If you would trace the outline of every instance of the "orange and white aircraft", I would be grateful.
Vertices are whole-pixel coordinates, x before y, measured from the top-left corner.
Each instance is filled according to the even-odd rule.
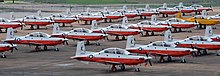
[[[7,33],[7,29],[10,28],[16,29],[17,28],[21,27],[22,30],[23,26],[22,23],[18,22],[13,22],[9,20],[4,18],[0,18],[0,32],[2,32],[2,29],[6,29],[6,31]]]
[[[170,44],[166,39],[168,38],[165,38],[165,41],[158,41],[145,45],[143,45],[135,44],[135,41],[133,36],[129,36],[127,40],[126,49],[128,51],[132,53],[145,54],[149,55],[160,56],[160,62],[164,62],[165,58],[164,60],[164,57],[167,56],[167,60],[170,61],[172,61],[172,57],[179,57],[181,58],[181,62],[184,63],[186,62],[185,57],[186,56],[192,54],[194,52],[196,52],[196,50],[189,48],[181,48],[175,46],[177,45],[173,44]],[[166,31],[165,36],[165,37],[169,37],[167,35],[167,33],[171,31]]]
[[[86,23],[87,25],[89,20],[91,25],[92,24],[92,20],[94,20],[99,21],[104,19],[105,17],[102,15],[96,13],[96,14],[91,12],[89,7],[88,9],[87,7],[87,11],[82,13],[76,16],[80,19],[78,20],[85,21],[85,25]]]
[[[107,37],[107,34],[96,33],[92,32],[93,31],[86,28],[76,28],[70,31],[60,31],[59,25],[58,24],[54,24],[53,29],[53,34],[50,36],[54,37],[65,38],[75,40],[82,40],[87,41],[87,44],[90,44],[89,40],[90,41],[96,41],[96,45],[100,45],[99,40],[101,40]]]
[[[25,36],[16,36],[15,37],[14,32],[12,28],[8,28],[8,30],[5,41],[3,42],[7,42],[11,44],[21,44],[32,45],[36,46],[35,50],[37,51],[41,50],[40,47],[40,46],[44,46],[44,50],[47,50],[47,46],[53,46],[55,47],[55,51],[59,51],[59,48],[58,50],[57,45],[65,43],[68,44],[67,41],[69,39],[59,38],[51,38],[51,36],[45,33],[41,32],[34,32],[29,34]]]
[[[152,32],[151,35],[154,35],[154,32],[163,32],[167,30],[173,28],[170,26],[163,25],[151,24],[152,22],[156,22],[156,15],[152,15],[151,20],[152,21],[149,21],[145,20],[147,21],[142,21],[136,24],[129,24],[127,19],[125,16],[123,19],[123,23],[124,25],[129,27],[130,28],[134,29],[138,29],[142,31],[145,31],[147,36],[148,34],[149,36],[149,32]]]
[[[36,25],[38,30],[40,27],[41,26],[46,26],[51,24],[55,21],[53,21],[49,19],[50,20],[42,18],[41,18],[37,16],[32,15],[28,16],[23,17],[25,18],[15,19],[15,15],[14,17],[13,13],[11,13],[11,17],[14,19],[10,21],[17,22],[24,23],[24,25],[30,25],[31,26],[30,29],[34,29],[34,25],[35,27]]]
[[[178,13],[180,11],[178,9],[174,8],[168,8],[166,3],[164,3],[162,7],[157,8],[157,10],[161,15],[162,13],[163,17],[168,17],[168,15],[173,15]]]
[[[118,66],[119,66],[121,70],[125,70],[125,65],[134,65],[135,67],[135,71],[140,71],[140,70],[137,66],[138,64],[147,63],[145,64],[150,63],[148,64],[152,65],[151,60],[152,58],[151,57],[143,56],[138,56],[132,55],[127,51],[125,49],[115,48],[108,48],[103,50],[99,52],[92,52],[86,51],[85,47],[84,42],[79,42],[77,43],[77,47],[76,51],[75,56],[71,57],[71,59],[75,59],[81,61],[93,62],[105,64],[112,65],[111,71],[115,71],[119,70],[115,67]]]
[[[114,24],[107,26],[109,27],[101,28],[97,26],[97,22],[95,21],[93,21],[93,25],[91,26],[91,30],[94,32],[98,33],[102,33],[110,35],[112,35],[116,36],[115,39],[118,40],[119,40],[119,36],[122,36],[122,39],[125,40],[125,36],[133,35],[137,35],[141,33],[142,33],[142,31],[138,29],[130,29],[126,26],[125,26],[122,24]]]
[[[211,26],[207,26],[205,32],[205,36],[208,40],[218,42],[220,42],[220,34],[213,34],[212,27]]]
[[[196,14],[202,14],[200,13],[204,10],[209,11],[213,11],[212,7],[211,6],[209,7],[205,7],[201,5],[195,4],[194,4],[189,7],[192,7],[196,9]]]
[[[179,9],[181,13],[183,13],[184,16],[186,14],[184,13],[189,13],[196,12],[196,8],[192,7],[190,7],[184,6],[182,2],[180,2],[179,5],[174,7],[175,8]]]
[[[125,16],[121,13],[122,12],[116,11],[112,12],[114,11],[110,11],[106,8],[108,7],[104,7],[104,11],[98,12],[102,15],[103,15],[104,18],[105,16],[105,22],[108,22],[107,20],[109,19],[109,22],[111,22],[112,22],[113,18],[114,20],[119,19]]]
[[[0,43],[0,46],[1,58],[6,58],[5,52],[6,54],[6,52],[11,50],[12,53],[15,48],[17,50],[16,46],[18,45],[5,43]]]

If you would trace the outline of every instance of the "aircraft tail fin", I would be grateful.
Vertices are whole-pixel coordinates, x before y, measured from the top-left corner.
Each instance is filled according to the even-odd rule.
[[[183,3],[181,1],[179,4],[180,7],[183,7]]]
[[[106,7],[104,7],[104,11],[107,12],[108,10],[108,8]]]
[[[14,12],[10,12],[10,18],[11,20],[15,20],[15,17]]]
[[[149,10],[150,8],[149,4],[147,4],[146,3],[145,8]]]
[[[167,8],[167,3],[164,3],[163,6],[163,8]]]
[[[127,10],[127,6],[125,4],[123,7],[123,11]]]
[[[204,19],[207,15],[208,14],[206,10],[202,10],[202,16]]]
[[[71,15],[71,9],[69,8],[66,9],[66,14],[69,15]]]
[[[8,28],[7,31],[6,39],[10,39],[16,37],[14,36],[14,32],[13,28]]]
[[[180,12],[178,13],[177,14],[177,18],[182,18],[182,13]]]
[[[127,43],[126,44],[126,48],[134,47],[135,45],[135,41],[134,36],[128,36]]]
[[[53,34],[59,33],[60,32],[60,28],[58,23],[54,23],[53,28]]]
[[[85,54],[85,49],[86,51],[84,41],[79,41],[81,42],[77,42],[77,46],[75,56],[79,56]]]
[[[213,35],[212,27],[211,26],[207,26],[205,32],[205,37],[209,37],[209,36]]]
[[[42,12],[43,11],[39,10],[38,9],[37,14],[39,17],[42,17]]]
[[[171,32],[172,31],[169,30],[165,31],[164,40],[164,41],[168,41],[168,42],[173,40],[172,37]]]
[[[92,20],[91,30],[99,28],[98,27],[98,25],[96,20]]]
[[[157,20],[156,15],[152,15],[151,18],[152,23],[153,22],[156,22]]]
[[[123,17],[122,24],[123,25],[127,25],[128,23],[128,18],[127,17]]]
[[[90,13],[91,11],[90,7],[89,9],[88,7],[86,10],[87,13]]]

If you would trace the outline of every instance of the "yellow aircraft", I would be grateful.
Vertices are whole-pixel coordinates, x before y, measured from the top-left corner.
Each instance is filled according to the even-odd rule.
[[[202,29],[202,25],[204,25],[204,29],[206,26],[213,26],[220,23],[220,20],[208,19],[201,15],[198,15],[193,17],[187,18],[183,18],[181,14],[181,13],[180,11],[177,15],[177,19],[178,18],[191,22],[195,22],[199,23],[199,24]]]

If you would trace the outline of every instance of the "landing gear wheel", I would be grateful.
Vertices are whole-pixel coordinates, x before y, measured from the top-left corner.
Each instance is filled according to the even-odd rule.
[[[207,55],[207,51],[205,49],[203,52],[203,55]]]
[[[125,65],[124,64],[120,66],[121,70],[125,70]]]
[[[151,35],[154,36],[154,32],[152,31]]]
[[[191,54],[193,57],[197,56],[196,52],[192,52]]]
[[[201,51],[199,49],[197,52],[197,56],[200,56],[201,55]]]
[[[111,69],[113,72],[117,71],[117,69],[114,64]]]
[[[119,40],[119,37],[117,36],[116,35],[115,40]]]
[[[38,29],[41,27],[37,26],[37,30]]]
[[[59,51],[59,49],[57,48],[53,51]]]
[[[100,46],[100,43],[96,43],[97,46]]]
[[[125,36],[122,36],[122,40],[125,40]]]
[[[170,63],[172,60],[171,56],[168,56],[167,59]]]
[[[2,55],[1,58],[6,58],[6,55]]]
[[[163,63],[164,61],[164,59],[162,55],[160,58],[160,61],[158,62]]]
[[[45,47],[44,45],[44,50],[48,50],[46,45]]]
[[[140,69],[139,68],[135,68],[135,72],[140,72]]]
[[[88,45],[91,43],[87,40],[86,43]]]
[[[186,63],[186,61],[187,60],[183,59],[182,58],[181,63]]]

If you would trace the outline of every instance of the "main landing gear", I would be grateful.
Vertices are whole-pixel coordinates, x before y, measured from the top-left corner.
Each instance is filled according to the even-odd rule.
[[[2,52],[1,58],[6,58],[5,52]]]
[[[115,40],[120,40],[118,35],[117,37],[116,35]],[[122,40],[126,40],[125,36],[122,36]]]
[[[205,49],[197,49],[198,51],[197,52],[197,56],[206,55],[207,55],[207,50]]]
[[[159,62],[162,63],[165,61],[164,56],[161,56]],[[181,63],[186,63],[186,61],[184,57],[181,57]],[[168,62],[171,62],[172,61],[172,57],[170,56],[168,56],[167,59]]]
[[[116,65],[112,65],[111,70],[112,71],[114,72],[117,71]],[[126,65],[123,64],[119,65],[119,66],[121,70],[125,70],[125,66]]]

